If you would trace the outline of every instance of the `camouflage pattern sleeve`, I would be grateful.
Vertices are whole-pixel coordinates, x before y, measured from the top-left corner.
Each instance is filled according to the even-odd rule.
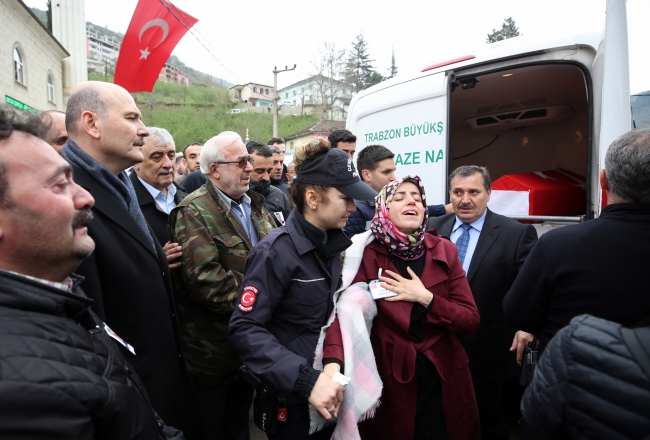
[[[231,227],[227,218],[216,219],[207,212],[209,218],[203,218],[200,206],[190,206],[182,206],[176,213],[174,236],[176,240],[183,248],[180,271],[183,277],[185,292],[188,298],[215,313],[229,314],[233,311],[238,289],[243,278],[243,272],[248,252],[247,246]],[[206,222],[213,222],[209,229]]]

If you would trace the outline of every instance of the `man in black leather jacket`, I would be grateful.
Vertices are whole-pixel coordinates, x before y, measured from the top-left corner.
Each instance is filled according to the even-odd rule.
[[[138,350],[122,340],[90,310],[91,301],[78,287],[82,279],[71,273],[95,248],[84,224],[92,219],[91,208],[94,203],[92,196],[72,180],[72,167],[42,138],[46,130],[38,116],[18,111],[0,104],[0,438],[59,439],[144,439],[185,438],[181,432],[165,425],[149,403],[146,391],[124,356],[124,352]]]
[[[272,185],[271,177],[273,170],[274,154],[272,148],[257,141],[248,141],[246,144],[247,151],[254,158],[253,171],[250,178],[250,189],[255,192],[264,196],[264,206],[274,219],[277,226],[283,226],[288,218],[292,208],[287,197],[284,192]]]

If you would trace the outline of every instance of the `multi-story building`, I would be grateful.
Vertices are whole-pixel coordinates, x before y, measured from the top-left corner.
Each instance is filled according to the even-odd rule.
[[[259,107],[272,106],[274,97],[274,88],[270,86],[257,83],[249,83],[241,85],[235,85],[229,89],[232,101],[244,103],[246,106],[255,107]]]
[[[121,46],[121,40],[113,36],[103,35],[95,29],[93,25],[89,24],[86,28],[87,54],[87,63],[89,72],[106,73],[110,75],[114,73]],[[175,83],[189,85],[189,77],[177,68],[166,63],[159,73],[159,80],[170,83]]]
[[[189,85],[189,77],[177,68],[166,63],[161,70],[160,74],[158,79],[165,82]]]
[[[0,0],[0,59],[6,60],[0,64],[0,100],[20,108],[34,111],[63,110],[65,106],[63,91],[64,83],[63,59],[70,57],[70,53],[64,47],[21,0]]]
[[[87,25],[86,30],[87,54],[87,65],[90,72],[95,72],[114,73],[116,63],[119,53],[121,42],[115,37],[99,34],[92,25]]]

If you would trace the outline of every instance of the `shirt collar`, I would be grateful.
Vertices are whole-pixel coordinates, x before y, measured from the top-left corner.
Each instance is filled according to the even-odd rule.
[[[219,197],[229,210],[233,209],[232,208],[232,203],[235,202],[232,198],[228,196],[222,191],[212,182],[210,182],[215,190],[216,190]],[[245,192],[241,199],[240,199],[242,203],[251,204],[251,198]]]
[[[481,231],[484,224],[487,212],[487,208],[482,216],[474,222],[469,224],[471,225],[470,226],[480,232]],[[457,217],[454,225],[451,232],[455,232],[464,222],[462,221]]]
[[[72,290],[74,283],[71,277],[67,277],[63,282],[56,282],[35,277],[11,271],[6,271],[20,277],[22,277],[31,280],[68,292],[72,292]]]
[[[176,186],[172,183],[167,187],[168,191],[167,197],[159,190],[155,188],[146,182],[138,176],[137,176],[140,181],[150,194],[151,194],[154,199],[158,198],[162,194],[162,199],[169,198],[173,198],[176,193]]]

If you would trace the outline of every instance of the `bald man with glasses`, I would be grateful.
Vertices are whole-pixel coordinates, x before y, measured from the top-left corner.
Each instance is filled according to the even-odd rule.
[[[171,211],[169,229],[171,240],[182,245],[181,267],[173,271],[175,297],[178,305],[180,325],[187,365],[195,384],[209,439],[249,439],[248,418],[254,390],[242,380],[239,368],[242,363],[227,338],[228,326],[243,276],[247,257],[253,246],[275,227],[274,220],[264,206],[264,198],[249,189],[254,160],[249,154],[239,135],[234,132],[223,132],[206,142],[201,152],[200,167],[207,180],[205,184],[188,196]]]

